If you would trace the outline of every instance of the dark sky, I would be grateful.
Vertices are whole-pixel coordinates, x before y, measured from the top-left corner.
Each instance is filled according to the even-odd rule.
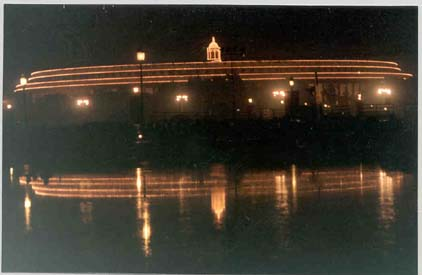
[[[334,8],[295,7],[173,6],[127,6],[33,5],[5,5],[4,19],[4,95],[10,94],[21,73],[28,75],[31,71],[58,67],[129,63],[135,62],[135,51],[140,47],[146,51],[148,62],[195,61],[205,61],[205,50],[212,35],[216,36],[217,42],[223,47],[238,47],[245,48],[247,59],[296,58],[363,58],[396,60],[406,72],[417,73],[417,8],[350,7]]]

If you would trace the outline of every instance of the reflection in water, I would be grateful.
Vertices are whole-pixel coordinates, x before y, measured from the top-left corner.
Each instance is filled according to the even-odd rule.
[[[30,198],[28,194],[26,194],[24,201],[25,219],[25,229],[26,231],[30,231],[32,227],[31,226],[31,208],[32,204]]]
[[[214,214],[215,218],[215,223],[218,229],[219,228],[220,228],[223,222],[224,210],[225,212],[226,204],[226,191],[225,187],[220,186],[216,186],[211,189],[211,208]]]
[[[296,166],[294,163],[291,167],[291,175],[292,187],[293,205],[293,210],[296,211],[297,207],[297,181]]]
[[[361,195],[363,195],[363,168],[362,163],[360,163],[360,167],[359,171],[360,170],[359,172],[360,184]]]
[[[10,179],[10,183],[13,183],[14,177],[14,168],[12,167],[10,167],[9,172]]]
[[[290,212],[289,206],[288,195],[288,190],[286,184],[286,178],[284,174],[280,176],[275,176],[275,194],[277,195],[276,200],[276,208],[278,208],[283,216],[288,216]]]
[[[93,203],[88,201],[84,201],[86,202],[80,202],[81,221],[85,224],[93,223],[92,222],[93,218],[92,213],[93,207]]]
[[[137,204],[137,216],[140,228],[138,232],[139,232],[139,237],[142,241],[142,249],[146,257],[151,256],[152,252],[150,244],[152,232],[151,228],[150,217],[149,206],[148,202],[144,199],[138,196],[136,206]]]
[[[395,220],[394,197],[394,191],[393,180],[391,176],[387,176],[386,172],[379,170],[379,190],[380,194],[379,198],[380,204],[380,220],[382,225],[384,229],[388,229]]]
[[[142,182],[142,169],[140,168],[136,168],[136,183],[138,196],[142,195],[141,194]]]
[[[388,175],[383,171],[365,168],[361,165],[356,167],[312,170],[302,168],[299,174],[296,165],[292,165],[288,171],[254,170],[245,172],[238,176],[239,181],[234,188],[227,189],[233,182],[228,183],[224,165],[210,166],[209,174],[204,174],[202,183],[199,185],[194,171],[148,171],[148,200],[173,197],[179,198],[180,215],[189,218],[187,199],[195,196],[211,198],[211,209],[214,215],[214,222],[218,227],[222,225],[225,213],[227,196],[229,192],[236,192],[236,196],[246,196],[252,201],[263,195],[275,196],[276,206],[284,216],[289,216],[297,210],[298,197],[306,193],[338,193],[358,191],[362,194],[368,190],[379,190],[379,220],[386,229],[394,222],[396,214],[394,208],[394,185],[398,185],[402,181],[403,173],[395,172]],[[30,184],[36,196],[42,196],[80,198],[138,198],[138,219],[142,221],[141,230],[146,255],[150,255],[149,241],[151,234],[148,205],[145,200],[145,174],[142,168],[136,168],[136,172],[121,175],[63,175],[59,177],[50,177],[48,186],[40,179],[34,179]],[[88,223],[92,221],[92,204],[85,202],[80,205],[83,223]],[[26,223],[30,229],[30,200],[27,205],[25,201]],[[27,183],[24,176],[18,179],[23,186]]]

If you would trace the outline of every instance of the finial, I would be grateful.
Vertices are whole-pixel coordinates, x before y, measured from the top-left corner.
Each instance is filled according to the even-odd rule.
[[[216,37],[212,36],[212,42],[215,42],[215,38]]]

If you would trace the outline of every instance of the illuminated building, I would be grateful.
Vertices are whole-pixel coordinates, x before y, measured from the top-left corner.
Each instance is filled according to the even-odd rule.
[[[289,91],[293,89],[300,92],[298,105],[303,106],[305,102],[313,102],[305,91],[316,84],[317,100],[321,106],[331,106],[325,110],[334,111],[339,107],[346,109],[352,114],[356,113],[357,97],[362,98],[362,104],[373,104],[376,108],[365,108],[369,110],[386,110],[381,104],[399,105],[399,95],[409,88],[406,80],[414,76],[402,71],[397,62],[387,61],[350,59],[242,60],[224,60],[224,54],[214,37],[206,50],[206,62],[142,63],[145,119],[149,121],[180,115],[180,107],[174,99],[181,92],[189,97],[189,101],[183,107],[183,116],[229,118],[235,113],[246,113],[248,108],[248,98],[254,98],[254,114],[258,115],[269,110],[276,114],[280,104],[280,99],[274,100],[273,91]],[[133,120],[139,105],[136,100],[134,87],[139,84],[140,64],[123,64],[119,65],[95,66],[49,69],[32,72],[26,83],[17,85],[15,91],[18,96],[25,93],[30,96],[28,109],[32,122],[41,121],[45,123],[80,123],[92,121],[116,121]],[[74,104],[81,98],[89,103]],[[288,85],[294,78],[294,88]],[[87,108],[81,112],[81,105]],[[387,102],[385,96],[391,97]],[[388,106],[387,110],[393,109]]]

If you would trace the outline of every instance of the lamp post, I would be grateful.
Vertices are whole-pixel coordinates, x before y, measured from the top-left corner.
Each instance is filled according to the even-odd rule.
[[[26,100],[26,96],[25,89],[27,82],[27,78],[26,78],[23,73],[20,78],[20,83],[22,87],[23,98],[24,108],[24,121],[25,127],[27,124],[27,115]]]
[[[139,80],[140,86],[139,90],[140,94],[140,107],[139,124],[142,125],[144,124],[144,102],[143,83],[143,78],[142,63],[145,59],[145,52],[141,51],[137,51],[136,56],[136,58],[139,63]],[[136,94],[135,90],[134,91]]]
[[[288,103],[289,101],[288,112],[290,116],[293,110],[294,110],[293,106],[294,104],[293,100],[296,100],[296,97],[293,93],[293,88],[295,84],[293,77],[290,77],[288,84],[289,82],[290,91],[289,98]]]

